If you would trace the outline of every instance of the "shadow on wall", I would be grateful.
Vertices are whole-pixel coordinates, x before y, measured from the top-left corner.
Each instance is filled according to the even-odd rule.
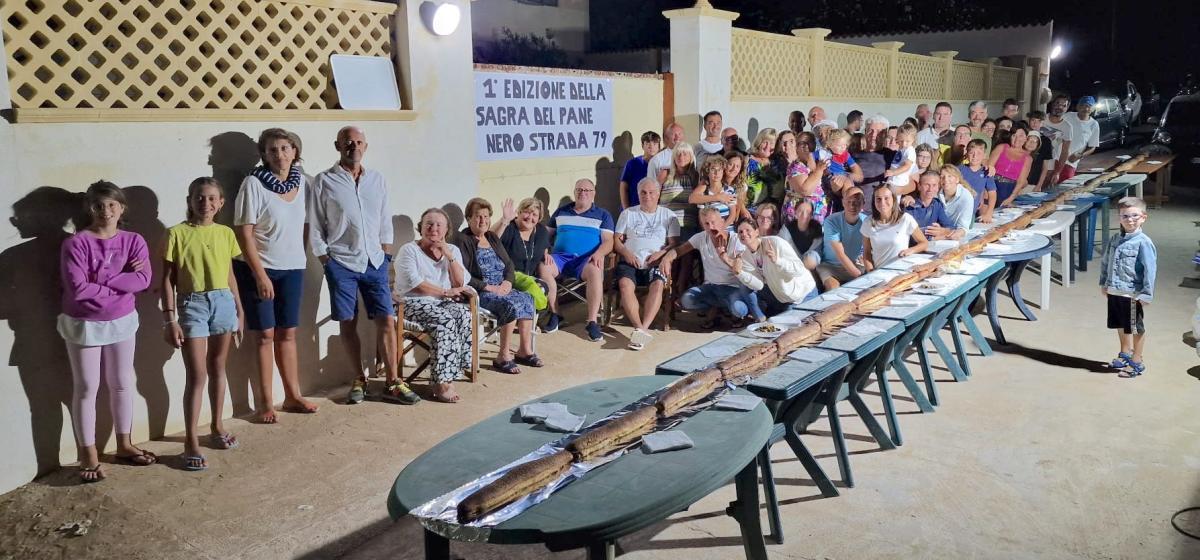
[[[232,131],[219,134],[209,140],[210,152],[208,164],[212,167],[212,175],[224,189],[226,203],[217,218],[217,222],[232,226],[233,203],[239,192],[241,182],[258,163],[260,159],[256,141],[245,133]]]
[[[134,362],[137,391],[146,400],[149,436],[152,440],[164,437],[167,418],[170,408],[170,396],[164,376],[164,366],[172,357],[174,349],[166,344],[161,335],[162,314],[160,308],[162,269],[162,247],[165,240],[166,227],[159,219],[159,201],[157,196],[150,188],[143,186],[131,186],[123,189],[128,202],[128,209],[124,217],[124,228],[142,236],[150,249],[151,257],[152,277],[150,288],[136,295],[136,309],[141,325],[136,336],[136,352]],[[186,194],[181,191],[179,197],[167,204],[186,205]]]
[[[56,320],[61,311],[60,267],[59,255],[61,243],[70,235],[66,228],[79,214],[83,204],[81,195],[57,187],[41,186],[14,203],[10,222],[23,241],[0,253],[0,320],[6,320],[15,336],[8,363],[16,368],[28,402],[33,446],[37,462],[37,474],[42,475],[58,468],[61,443],[65,423],[64,407],[68,408],[72,390],[72,375],[66,353],[56,329]]]

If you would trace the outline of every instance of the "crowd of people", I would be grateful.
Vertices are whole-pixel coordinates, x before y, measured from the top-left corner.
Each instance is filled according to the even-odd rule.
[[[535,198],[493,204],[480,197],[466,202],[464,229],[454,233],[448,213],[435,207],[420,214],[417,239],[394,249],[388,180],[363,164],[368,145],[363,130],[345,126],[335,138],[338,163],[310,178],[301,171],[301,141],[295,134],[275,127],[262,132],[257,145],[262,164],[248,173],[233,203],[232,227],[215,222],[226,201],[221,187],[213,178],[199,177],[187,187],[187,220],[168,229],[164,247],[151,249],[139,235],[119,228],[128,203],[121,188],[102,180],[86,191],[88,219],[61,247],[63,312],[57,320],[74,373],[73,419],[83,482],[103,479],[95,441],[96,394],[102,377],[109,387],[120,461],[136,465],[155,464],[157,456],[132,444],[134,335],[140,327],[133,297],[156,281],[161,285],[164,341],[182,350],[186,369],[184,469],[206,470],[197,427],[204,392],[210,400],[210,448],[231,450],[240,443],[222,424],[226,358],[232,343],[250,330],[259,374],[256,419],[267,424],[278,421],[272,387],[276,368],[285,388],[281,411],[314,414],[319,408],[300,394],[296,340],[305,267],[310,254],[320,260],[351,374],[347,403],[360,403],[367,397],[367,373],[357,327],[359,301],[378,330],[378,357],[384,377],[380,400],[411,405],[422,400],[399,375],[398,319],[431,336],[431,400],[450,403],[460,400],[452,385],[470,364],[475,336],[468,298],[474,298],[501,325],[494,370],[512,375],[545,365],[533,348],[534,330],[550,334],[563,328],[558,285],[565,280],[582,287],[586,304],[583,332],[594,342],[605,338],[598,321],[608,282],[614,282],[625,318],[633,328],[627,348],[640,351],[654,340],[649,328],[663,305],[698,314],[703,329],[754,323],[894,260],[924,250],[931,240],[960,239],[976,220],[986,223],[1018,194],[1071,178],[1078,161],[1095,149],[1100,131],[1089,113],[1095,100],[1085,96],[1068,115],[1069,98],[1059,95],[1042,111],[1020,114],[1016,100],[1004,101],[1001,118],[989,119],[984,102],[971,103],[966,122],[955,126],[951,104],[921,105],[902,123],[852,110],[841,128],[819,107],[789,115],[787,129],[760,129],[748,144],[714,110],[703,117],[703,137],[692,145],[678,122],[640,137],[642,154],[626,162],[618,189],[622,208],[617,218],[596,204],[596,182],[578,179],[571,202],[552,210]],[[152,279],[150,259],[162,259],[164,274]]]

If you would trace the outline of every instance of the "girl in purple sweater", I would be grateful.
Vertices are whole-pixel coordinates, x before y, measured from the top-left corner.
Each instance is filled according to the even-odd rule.
[[[158,460],[153,453],[137,448],[131,441],[134,376],[135,336],[139,325],[135,305],[135,294],[146,289],[151,281],[151,269],[146,242],[140,235],[117,228],[127,206],[123,191],[112,183],[101,181],[89,186],[85,200],[92,219],[90,225],[64,241],[60,252],[63,290],[62,313],[58,318],[57,329],[65,341],[73,373],[72,420],[79,453],[80,477],[83,482],[95,482],[103,479],[96,445],[96,397],[102,375],[109,389],[111,411],[117,435],[117,460],[134,465],[152,465]]]

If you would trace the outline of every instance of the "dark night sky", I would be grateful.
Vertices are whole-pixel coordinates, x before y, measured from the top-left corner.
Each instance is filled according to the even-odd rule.
[[[961,0],[806,0],[802,2],[785,0],[710,0],[715,7],[742,13],[734,26],[783,33],[798,27],[827,27],[836,33],[897,32],[1037,23],[1053,18],[1055,38],[1066,46],[1067,54],[1053,64],[1051,83],[1054,88],[1071,88],[1095,79],[1117,77],[1133,79],[1145,93],[1145,82],[1154,81],[1164,95],[1170,95],[1186,72],[1200,73],[1200,2],[1185,0],[1058,0],[1010,0],[991,2],[969,2]],[[695,0],[593,0],[591,7],[593,48],[598,51],[668,45],[669,26],[661,11],[693,5]],[[1115,51],[1111,46],[1115,21]]]

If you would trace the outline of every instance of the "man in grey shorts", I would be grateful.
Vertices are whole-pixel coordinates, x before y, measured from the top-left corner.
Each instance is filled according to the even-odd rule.
[[[861,262],[863,251],[863,238],[860,229],[867,217],[863,210],[865,200],[863,191],[857,185],[842,190],[844,211],[831,214],[823,224],[823,237],[821,263],[816,267],[816,272],[825,290],[837,288],[842,283],[853,279],[864,273]]]

